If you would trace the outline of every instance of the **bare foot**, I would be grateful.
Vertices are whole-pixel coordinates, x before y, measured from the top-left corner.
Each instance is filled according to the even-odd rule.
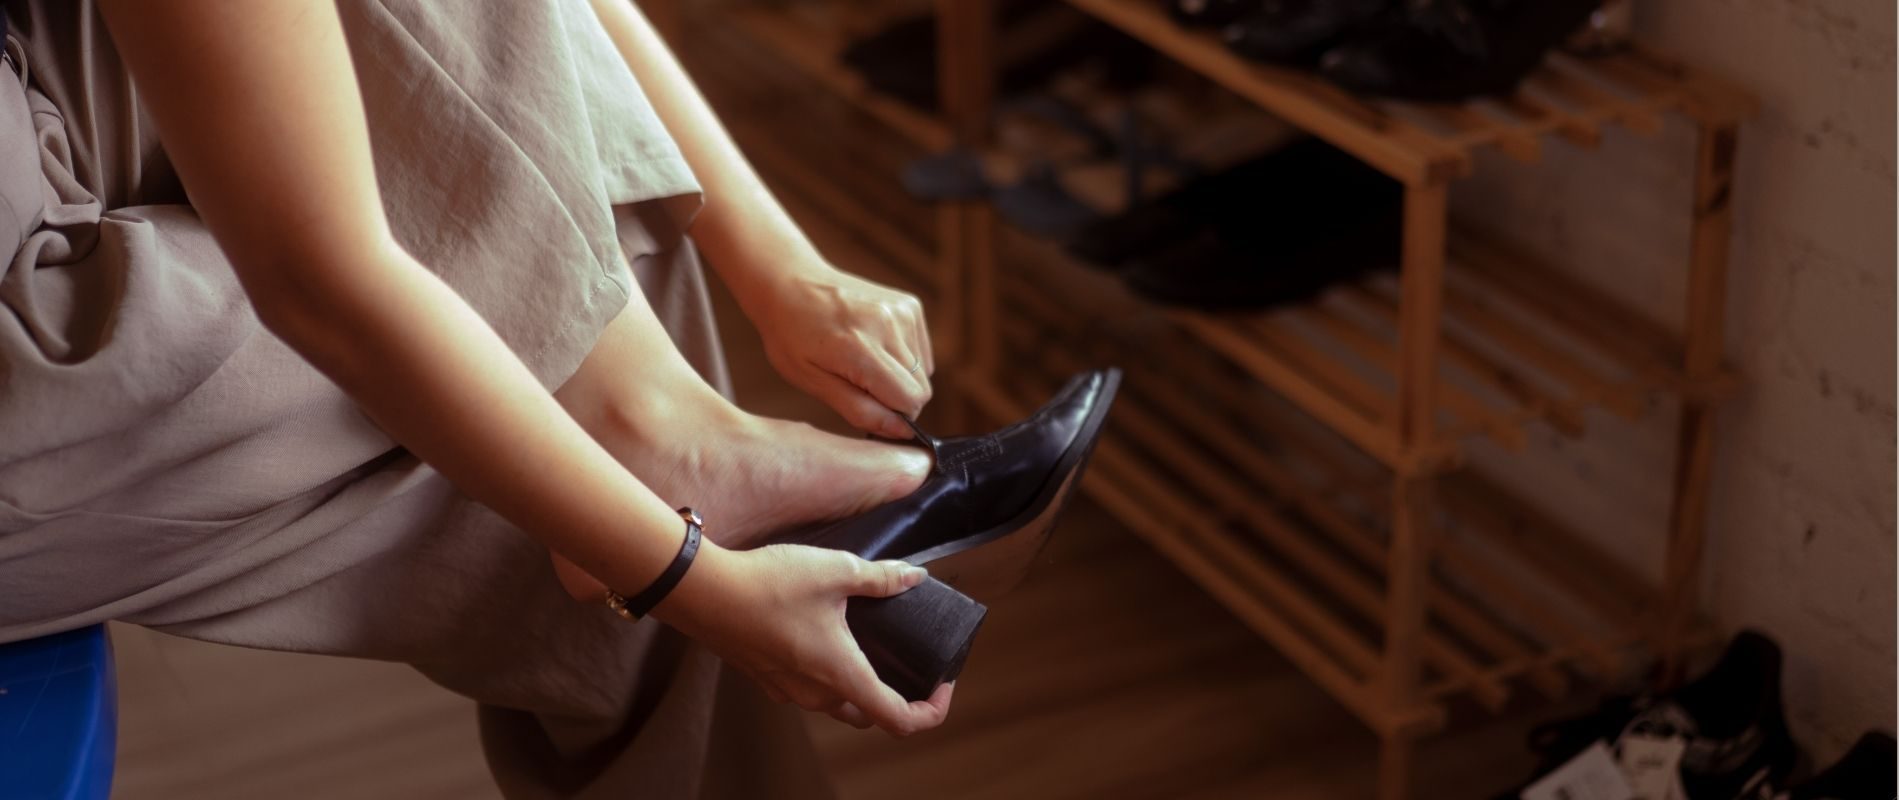
[[[705,520],[704,534],[722,546],[741,549],[757,544],[765,535],[806,523],[841,518],[908,495],[919,487],[931,466],[929,454],[921,448],[833,435],[803,423],[761,417],[742,411],[703,384],[682,383],[663,391],[640,391],[590,395],[586,386],[570,385],[557,394],[585,429],[636,476],[669,504],[694,507]],[[570,594],[585,601],[600,598],[606,587],[557,554],[553,557],[557,575]]]
[[[632,472],[670,504],[693,506],[706,520],[706,534],[723,546],[744,548],[770,533],[806,523],[845,517],[908,495],[919,487],[931,466],[929,454],[921,448],[835,435],[805,424],[750,415],[718,398],[716,405],[667,410],[643,409],[635,420],[628,410],[612,415],[618,419],[595,437]]]

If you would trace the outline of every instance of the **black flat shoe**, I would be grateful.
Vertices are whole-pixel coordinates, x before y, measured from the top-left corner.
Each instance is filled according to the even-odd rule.
[[[1175,21],[1185,26],[1220,27],[1236,21],[1257,9],[1265,0],[1165,0],[1164,4]]]
[[[1398,3],[1391,0],[1267,0],[1258,10],[1236,20],[1224,29],[1223,34],[1230,48],[1241,55],[1264,62],[1292,66],[1311,66],[1327,50],[1361,27],[1390,14]]]
[[[1891,800],[1899,791],[1899,781],[1895,781],[1895,766],[1899,761],[1895,754],[1895,739],[1890,735],[1877,731],[1865,733],[1839,761],[1784,793],[1760,792],[1758,798],[1752,795],[1745,800]]]
[[[987,608],[970,597],[994,598],[1019,583],[1046,542],[1061,511],[1077,485],[1119,385],[1120,371],[1109,369],[1076,375],[1055,397],[1028,418],[988,435],[937,439],[916,428],[917,442],[931,450],[936,460],[931,474],[913,494],[853,517],[773,537],[773,544],[793,543],[845,550],[869,560],[896,559],[930,567],[930,580],[892,598],[852,598],[847,607],[847,623],[881,679],[909,700],[926,699],[940,683],[956,679]]]
[[[1413,0],[1402,22],[1388,24],[1354,38],[1325,53],[1319,62],[1322,75],[1344,88],[1363,93],[1410,100],[1449,102],[1479,96],[1509,93],[1540,64],[1546,52],[1583,27],[1602,0]]]

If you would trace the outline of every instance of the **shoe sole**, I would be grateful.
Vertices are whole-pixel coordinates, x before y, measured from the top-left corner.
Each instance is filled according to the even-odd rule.
[[[1095,407],[1084,421],[1076,437],[1079,446],[1071,446],[1055,467],[1060,480],[1051,481],[1031,504],[1011,520],[981,532],[926,549],[901,560],[927,566],[932,576],[985,604],[1009,592],[1024,579],[1052,535],[1057,520],[1080,480],[1099,438],[1100,428],[1110,411],[1122,377],[1118,369],[1108,370]]]

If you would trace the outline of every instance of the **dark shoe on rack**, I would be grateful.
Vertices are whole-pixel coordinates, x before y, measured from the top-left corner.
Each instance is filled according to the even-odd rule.
[[[1401,185],[1344,152],[1316,139],[1301,139],[1219,172],[1195,178],[1172,192],[1078,229],[1064,244],[1064,249],[1077,259],[1109,271],[1126,271],[1136,263],[1165,264],[1167,251],[1181,248],[1208,228],[1230,246],[1255,249],[1262,258],[1277,262],[1313,243],[1333,240],[1340,230],[1353,231],[1368,217],[1396,225],[1402,196]],[[1395,261],[1396,249],[1382,256]],[[1364,246],[1381,246],[1382,238]]]
[[[1180,244],[1144,257],[1123,268],[1123,277],[1132,292],[1158,304],[1212,311],[1260,311],[1309,300],[1332,286],[1358,278],[1374,269],[1394,265],[1399,245],[1399,227],[1394,218],[1389,225],[1368,221],[1353,230],[1337,230],[1333,235],[1278,251],[1263,250],[1255,244],[1228,242],[1210,230]]]
[[[1866,732],[1838,762],[1784,792],[1761,795],[1760,800],[1890,800],[1899,794],[1899,780],[1895,780],[1895,770],[1899,768],[1895,753],[1895,739],[1890,735],[1879,732]]]
[[[1478,96],[1509,93],[1540,64],[1545,54],[1583,26],[1602,0],[1411,0],[1405,14],[1355,36],[1325,53],[1319,62],[1321,74],[1343,88],[1367,94],[1424,101],[1458,101]]]
[[[1737,800],[1755,797],[1761,787],[1780,785],[1794,766],[1798,752],[1786,725],[1780,697],[1781,651],[1771,639],[1750,630],[1737,635],[1716,665],[1698,679],[1663,697],[1641,696],[1612,699],[1596,714],[1541,726],[1531,733],[1531,747],[1543,757],[1539,775],[1552,771],[1599,740],[1617,749],[1627,737],[1637,736],[1684,739],[1685,747],[1680,764],[1681,785],[1692,800]],[[1515,799],[1517,790],[1503,796]]]
[[[1311,66],[1327,50],[1355,31],[1390,14],[1396,5],[1395,0],[1266,0],[1257,11],[1233,22],[1223,32],[1228,45],[1239,54],[1260,61],[1291,66]]]
[[[1098,23],[1066,5],[1035,0],[1002,0],[996,7],[996,97],[1002,99],[1033,91],[1063,71],[1087,67],[1099,68],[1109,84],[1126,87],[1146,82],[1157,62],[1153,51],[1105,24]],[[917,109],[933,113],[939,111],[936,14],[930,13],[905,18],[848,44],[840,54],[840,61],[879,93],[892,96]]]
[[[1252,12],[1262,5],[1263,0],[1163,0],[1172,18],[1184,25],[1206,27],[1221,27],[1236,21]]]
[[[1037,164],[1018,183],[994,190],[991,201],[998,216],[1032,236],[1059,239],[1069,236],[1100,218],[1099,213],[1067,190],[1054,166],[1050,164]]]

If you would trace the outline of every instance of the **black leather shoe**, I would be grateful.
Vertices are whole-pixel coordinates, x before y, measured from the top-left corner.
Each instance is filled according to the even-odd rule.
[[[931,474],[913,494],[849,518],[774,537],[773,542],[806,544],[849,551],[869,560],[897,559],[928,566],[933,576],[979,598],[992,598],[1011,588],[1025,574],[1086,464],[1118,387],[1120,372],[1111,368],[1074,376],[1055,397],[1026,419],[987,435],[937,439],[917,429],[917,442],[932,451],[936,461]]]
[[[1897,795],[1899,784],[1895,779],[1895,741],[1892,736],[1881,732],[1869,731],[1837,762],[1783,793],[1764,790],[1755,795],[1748,795],[1745,800],[1889,800]]]
[[[1256,11],[1226,26],[1224,35],[1229,47],[1239,54],[1259,61],[1292,66],[1311,66],[1328,49],[1337,44],[1347,35],[1392,12],[1396,4],[1393,0],[1268,0]]]
[[[913,494],[852,517],[773,537],[772,543],[794,543],[844,550],[869,560],[896,559],[930,567],[931,577],[919,586],[892,598],[851,598],[846,609],[847,624],[880,678],[908,700],[926,699],[941,683],[956,679],[987,609],[970,596],[994,598],[1018,583],[1046,542],[1061,511],[1077,485],[1119,385],[1120,370],[1108,369],[1076,375],[1055,397],[1028,418],[988,435],[937,439],[914,427],[918,443],[932,451],[935,461],[932,473]]]
[[[1165,6],[1172,17],[1181,24],[1190,26],[1219,27],[1232,23],[1256,10],[1265,0],[1165,0]]]
[[[1507,93],[1540,64],[1544,54],[1582,27],[1601,0],[1412,0],[1403,21],[1383,25],[1326,52],[1320,60],[1320,73],[1344,88],[1363,93],[1423,101],[1456,101],[1478,96]]]
[[[1758,632],[1742,631],[1732,641],[1720,660],[1701,677],[1664,696],[1643,695],[1611,699],[1596,713],[1540,726],[1530,734],[1530,747],[1540,755],[1539,776],[1550,773],[1598,741],[1618,749],[1625,736],[1683,739],[1684,749],[1679,768],[1681,785],[1689,798],[1751,798],[1753,788],[1781,786],[1799,756],[1785,721],[1780,689],[1782,654],[1777,644]],[[1518,798],[1523,785],[1495,798]]]

